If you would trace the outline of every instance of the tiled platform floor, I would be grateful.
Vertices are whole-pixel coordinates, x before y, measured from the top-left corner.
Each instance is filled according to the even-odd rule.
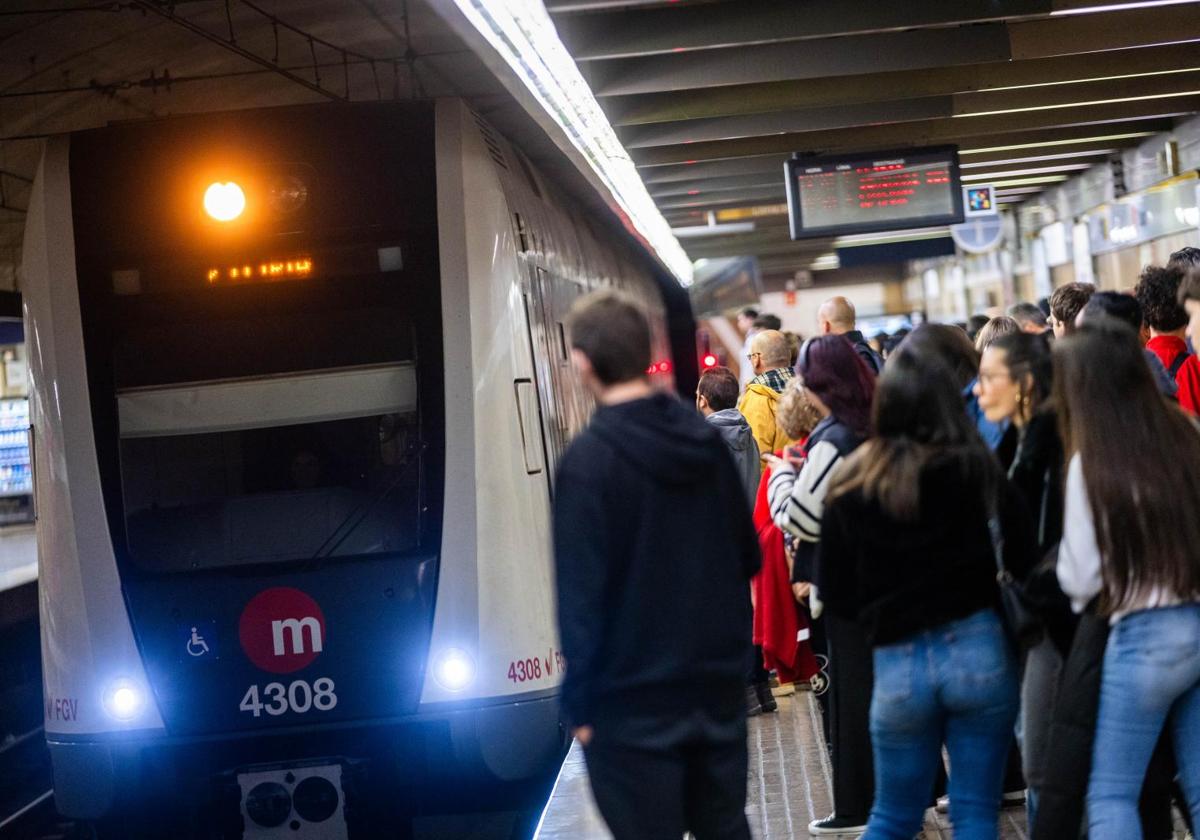
[[[807,825],[811,819],[828,815],[832,798],[828,757],[817,736],[821,724],[816,702],[809,692],[779,699],[779,712],[750,719],[750,760],[747,811],[755,839],[808,838]],[[541,840],[606,840],[610,837],[593,804],[582,753],[576,743],[566,759],[554,792],[535,837]],[[1001,840],[1026,840],[1024,808],[1008,808],[1001,813]],[[945,816],[928,812],[924,840],[952,840]]]

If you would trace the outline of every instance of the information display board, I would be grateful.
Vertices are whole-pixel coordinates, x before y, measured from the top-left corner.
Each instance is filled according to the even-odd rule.
[[[785,167],[791,234],[793,239],[825,237],[962,223],[964,216],[957,147],[932,148],[813,157],[794,157],[786,162]]]

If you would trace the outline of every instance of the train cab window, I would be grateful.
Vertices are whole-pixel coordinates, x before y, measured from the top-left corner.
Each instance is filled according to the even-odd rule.
[[[379,365],[357,370],[294,374],[288,376],[136,389],[118,394],[121,468],[127,543],[131,559],[142,568],[161,572],[399,553],[416,548],[419,534],[419,452],[415,375],[411,365]]]

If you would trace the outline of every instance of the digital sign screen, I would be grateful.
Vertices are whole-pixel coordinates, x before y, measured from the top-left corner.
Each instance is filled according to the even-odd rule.
[[[206,282],[211,285],[239,284],[299,279],[311,276],[313,271],[313,260],[307,256],[293,259],[264,261],[253,264],[246,262],[240,264],[209,268],[206,273]]]
[[[953,147],[815,157],[793,157],[785,165],[792,239],[823,237],[961,223],[964,215],[957,149]]]

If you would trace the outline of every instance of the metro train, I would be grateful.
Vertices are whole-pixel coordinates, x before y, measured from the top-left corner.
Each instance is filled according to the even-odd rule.
[[[564,664],[555,633],[548,515],[555,463],[592,408],[571,368],[563,322],[570,303],[595,286],[619,286],[642,301],[656,332],[653,378],[665,387],[694,380],[694,326],[684,290],[612,219],[588,218],[518,150],[460,100],[273,108],[120,124],[49,140],[35,181],[24,243],[23,283],[30,367],[46,729],[59,812],[100,824],[163,802],[167,818],[214,820],[228,837],[352,837],[398,786],[526,779],[552,770],[566,742],[556,702]]]

